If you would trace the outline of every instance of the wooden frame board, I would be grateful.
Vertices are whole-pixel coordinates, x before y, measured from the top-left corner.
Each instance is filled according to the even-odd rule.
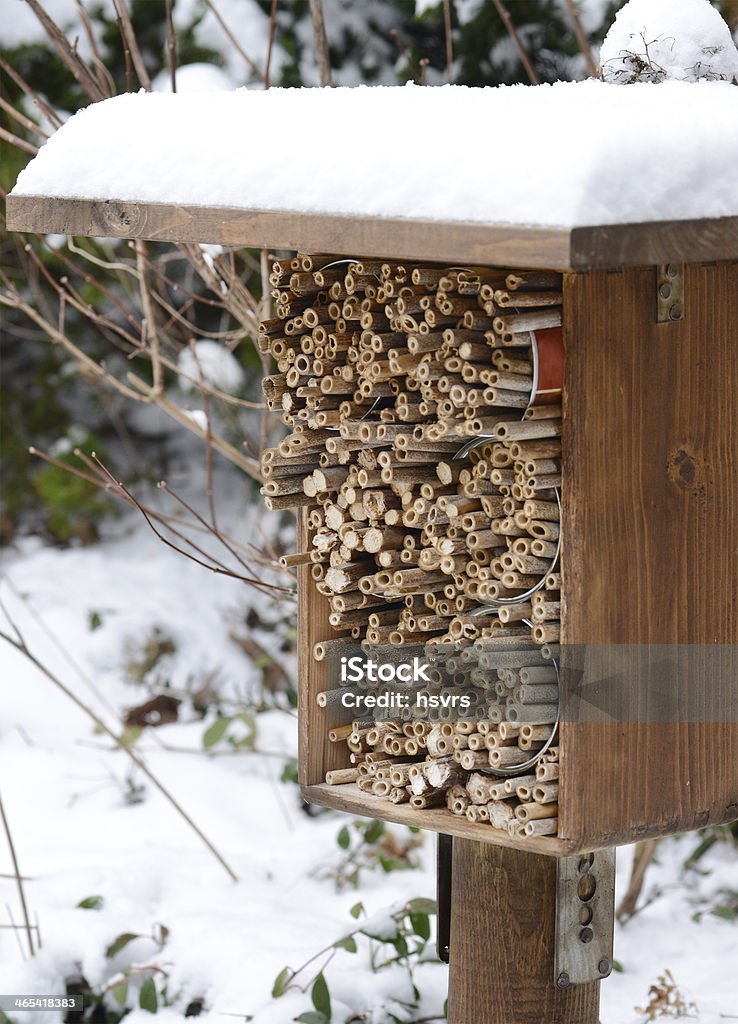
[[[504,225],[328,215],[316,213],[238,209],[222,207],[10,195],[7,201],[7,227],[14,231],[144,239],[173,242],[201,242],[365,256],[519,267],[538,267],[565,270],[680,262],[738,259],[738,217],[569,228],[550,228],[516,224]]]

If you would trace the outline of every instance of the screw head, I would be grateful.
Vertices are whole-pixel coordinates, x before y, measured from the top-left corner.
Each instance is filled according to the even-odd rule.
[[[659,292],[660,296],[664,299],[668,299],[672,293],[672,289],[671,285],[667,282],[663,282],[659,288]]]
[[[683,315],[682,305],[679,302],[672,304],[669,310],[669,315],[670,319],[675,321],[681,319]]]
[[[598,963],[598,970],[601,974],[605,975],[609,973],[611,969],[611,964],[609,960],[604,958]]]
[[[570,978],[568,972],[562,972],[558,975],[556,983],[557,987],[561,989],[565,989],[569,987],[570,983]]]

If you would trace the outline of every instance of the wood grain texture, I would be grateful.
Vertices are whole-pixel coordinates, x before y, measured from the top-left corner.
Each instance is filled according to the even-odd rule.
[[[566,366],[564,405],[563,531],[564,601],[562,640],[571,644],[737,644],[738,636],[738,262],[686,267],[685,319],[679,323],[656,324],[655,268],[568,275],[565,280]],[[709,722],[561,724],[560,837],[581,846],[613,845],[738,818],[738,724]]]
[[[312,213],[232,209],[228,208],[19,196],[9,197],[7,208],[8,226],[11,230],[136,238],[162,241],[203,242],[362,256],[507,265],[526,267],[569,267],[569,230],[543,228],[341,216]]]
[[[453,857],[448,1024],[598,1024],[599,981],[562,990],[554,985],[556,860],[537,854],[460,839],[454,840]]]
[[[443,807],[426,810],[413,809],[407,804],[392,804],[386,799],[363,793],[354,786],[346,785],[332,786],[323,784],[303,787],[302,791],[305,799],[312,803],[330,807],[348,813],[381,819],[467,839],[473,839],[485,844],[510,846],[517,849],[532,850],[552,856],[564,856],[581,850],[576,844],[564,843],[553,837],[512,838],[504,831],[495,829],[484,823],[474,824],[464,817],[455,815]]]
[[[305,787],[324,782],[326,771],[349,766],[349,753],[345,743],[331,743],[328,738],[330,724],[326,711],[318,707],[316,701],[317,694],[325,689],[323,664],[315,661],[312,654],[314,644],[335,635],[329,623],[330,608],[327,599],[317,591],[310,575],[310,564],[298,566],[298,772],[300,785]],[[307,518],[302,509],[297,509],[297,551],[304,551],[309,549]]]
[[[738,259],[738,217],[619,225],[608,225],[576,228],[571,231],[570,267],[574,269],[587,269],[647,266],[670,262],[683,263]]]
[[[7,201],[7,228],[17,231],[136,238],[173,242],[203,242],[365,256],[521,267],[538,267],[563,269],[738,258],[738,218],[578,228],[548,228],[517,224],[505,225],[342,216],[313,213],[255,210],[107,200],[60,199],[42,196],[10,196]]]

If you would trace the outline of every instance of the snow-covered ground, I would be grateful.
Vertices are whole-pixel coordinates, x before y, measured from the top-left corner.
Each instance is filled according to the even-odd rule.
[[[132,972],[128,992],[131,1024],[152,1020],[136,998],[142,980],[153,975],[160,998],[160,1020],[179,1020],[190,1001],[204,1000],[203,1016],[213,1021],[252,1014],[257,1024],[282,1024],[311,1009],[309,994],[293,991],[276,1000],[270,994],[275,977],[286,964],[295,967],[358,926],[349,909],[361,900],[368,915],[385,915],[387,906],[434,895],[434,841],[426,835],[414,869],[399,871],[363,870],[358,887],[338,892],[330,872],[346,857],[335,841],[347,818],[328,811],[309,817],[300,807],[295,783],[279,781],[285,763],[296,754],[296,719],[287,709],[257,712],[256,751],[232,751],[226,741],[203,753],[203,735],[215,712],[199,720],[185,701],[180,722],[145,732],[134,747],[239,876],[235,883],[174,809],[68,698],[22,655],[0,640],[0,790],[15,843],[32,919],[38,921],[43,945],[35,959],[22,957],[23,936],[0,928],[0,993],[63,992],[63,979],[79,973],[98,991],[135,964],[161,969]],[[34,654],[113,728],[120,732],[119,710],[147,699],[157,683],[181,694],[216,676],[225,709],[258,697],[259,669],[250,664],[229,634],[242,632],[249,607],[265,621],[291,618],[291,606],[275,607],[237,582],[208,573],[165,547],[130,513],[107,527],[104,539],[94,547],[60,550],[27,538],[5,556],[2,602]],[[602,985],[602,1024],[635,1024],[649,1000],[648,988],[668,968],[704,1024],[717,1024],[738,1014],[738,921],[709,912],[738,898],[738,854],[726,843],[714,847],[687,876],[680,865],[697,843],[697,836],[666,841],[647,877],[644,909],[626,926],[617,929],[615,956],[623,968]],[[403,1011],[398,1000],[411,998],[408,977],[399,966],[371,971],[368,939],[358,936],[358,952],[338,951],[327,970],[335,1022],[436,1019],[446,992],[446,967],[423,963],[414,976],[423,996],[419,1008]],[[149,685],[125,678],[154,626],[175,645],[148,674]],[[5,837],[0,835],[0,923],[22,920]],[[285,630],[270,633],[252,619],[251,636],[272,652]],[[143,935],[109,958],[104,951],[125,931]],[[225,517],[233,527],[245,496],[235,489]],[[632,851],[620,851],[619,884],[626,882]],[[151,936],[162,924],[169,932],[161,950]],[[35,1019],[55,1024],[57,1016],[46,1012]],[[410,835],[400,827],[393,832],[401,843]],[[98,909],[78,907],[92,898]]]

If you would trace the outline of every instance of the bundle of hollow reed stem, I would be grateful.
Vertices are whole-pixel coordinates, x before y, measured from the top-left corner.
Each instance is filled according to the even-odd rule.
[[[377,260],[338,260],[325,256],[298,256],[290,262],[275,262],[271,278],[277,316],[261,324],[260,348],[274,357],[277,371],[263,382],[268,405],[279,410],[291,434],[263,455],[264,495],[270,509],[304,507],[310,532],[309,549],[284,558],[285,565],[309,564],[317,588],[330,601],[333,634],[316,647],[318,658],[339,652],[349,639],[378,644],[484,645],[485,649],[505,650],[522,643],[555,644],[559,638],[559,576],[551,573],[559,541],[560,407],[529,405],[533,376],[531,332],[562,323],[561,276],[554,272],[396,264]],[[485,434],[491,438],[459,459],[461,446]],[[482,722],[496,716],[494,709],[479,707]]]
[[[446,808],[455,815],[505,831],[513,837],[556,835],[558,824],[558,747],[549,746],[553,725],[497,723],[484,720],[433,723],[392,720],[375,723],[356,722],[334,728],[330,734],[333,742],[348,742],[352,767],[327,772],[327,782],[339,785],[354,783],[362,793],[397,804],[406,803],[416,809]],[[490,763],[507,768],[521,765],[520,772],[501,777],[483,773]],[[532,752],[545,745],[540,758],[531,766]]]

